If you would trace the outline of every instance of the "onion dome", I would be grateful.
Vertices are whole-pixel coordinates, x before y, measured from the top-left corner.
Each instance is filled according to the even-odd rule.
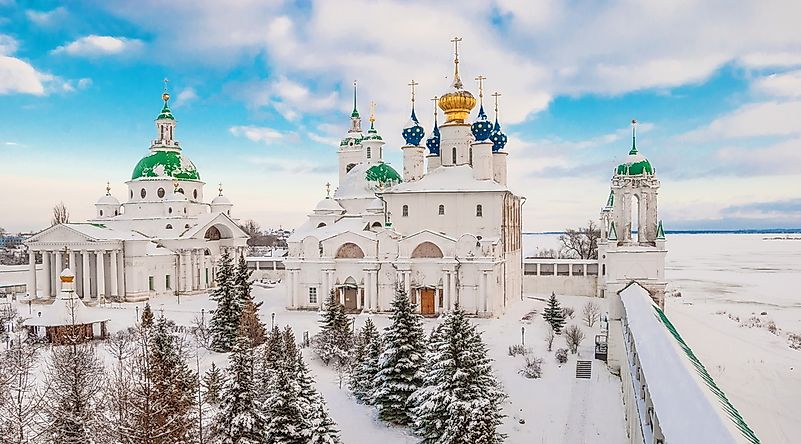
[[[434,129],[433,127],[432,135],[427,139],[426,144],[430,154],[439,156],[440,152],[440,132],[435,119]]]
[[[646,157],[639,153],[636,147],[636,120],[632,120],[632,146],[626,159],[617,167],[615,171],[617,175],[650,175],[654,174],[654,169]]]
[[[132,179],[145,178],[171,178],[183,180],[190,180],[199,181],[200,177],[195,165],[188,158],[178,151],[163,151],[159,150],[152,152],[140,160],[135,167],[132,174]]]
[[[367,135],[365,135],[363,139],[364,141],[373,140],[379,140],[379,141],[383,140],[381,136],[378,133],[374,126],[374,123],[375,119],[374,115],[371,115],[370,119],[371,125],[369,130],[368,131]]]
[[[489,122],[488,118],[483,108],[483,105],[480,106],[478,117],[475,122],[471,126],[471,131],[476,141],[481,142],[487,140],[490,136],[493,131],[493,126],[491,122]]]
[[[463,89],[463,84],[460,78],[458,68],[459,61],[458,56],[458,42],[462,40],[456,37],[453,41],[456,46],[454,63],[455,67],[454,74],[454,80],[451,86],[455,90],[442,95],[439,99],[438,104],[445,114],[446,118],[445,124],[454,123],[464,123],[470,112],[476,106],[476,98],[468,91]]]
[[[162,95],[162,100],[163,98],[164,103],[163,107],[160,113],[157,117],[157,120],[167,119],[171,120],[175,120],[168,105],[168,102],[170,98],[170,94],[165,91]]]
[[[366,170],[365,177],[368,182],[375,183],[379,188],[383,188],[394,185],[402,181],[400,174],[388,164],[381,162]]]
[[[410,120],[404,128],[402,134],[407,144],[415,146],[419,145],[423,138],[425,133],[423,128],[420,124],[416,116],[414,108],[413,107]]]
[[[493,129],[488,139],[493,142],[492,151],[497,152],[503,149],[508,141],[508,137],[502,132],[501,128],[497,119],[496,120]]]

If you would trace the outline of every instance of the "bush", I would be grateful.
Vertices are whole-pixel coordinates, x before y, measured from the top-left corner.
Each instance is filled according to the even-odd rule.
[[[566,343],[572,354],[576,354],[579,346],[585,337],[584,333],[579,327],[575,325],[570,325],[565,331],[565,337]]]
[[[575,314],[574,308],[570,307],[563,307],[562,309],[564,318],[568,318],[573,319]]]
[[[542,367],[543,359],[534,357],[532,358],[526,357],[524,366],[517,372],[525,377],[531,379],[539,379],[542,375]]]
[[[774,321],[773,320],[769,320],[766,325],[766,327],[770,333],[775,334],[773,335],[778,335],[778,330],[776,325]]]
[[[509,346],[508,350],[509,356],[526,355],[528,355],[531,351],[531,350],[519,344]]]
[[[567,362],[568,358],[568,350],[564,348],[561,348],[556,350],[555,356],[558,363],[563,364]]]
[[[801,335],[793,333],[788,336],[789,343],[789,347],[796,350],[801,350]]]
[[[598,320],[600,316],[600,308],[597,303],[593,301],[589,301],[583,306],[582,313],[582,318],[588,327],[592,328]]]

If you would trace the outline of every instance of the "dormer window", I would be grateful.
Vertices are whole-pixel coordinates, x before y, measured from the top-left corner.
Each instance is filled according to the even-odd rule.
[[[165,228],[168,229],[173,229],[173,226],[171,224],[167,224]]]
[[[445,206],[442,204],[441,203],[438,207],[438,215],[445,215]]]

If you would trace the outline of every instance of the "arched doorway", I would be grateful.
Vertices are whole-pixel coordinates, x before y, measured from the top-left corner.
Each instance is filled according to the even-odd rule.
[[[353,311],[358,310],[358,302],[359,291],[358,286],[354,278],[351,276],[346,279],[344,283],[340,288],[343,298],[343,304],[346,310]]]
[[[420,298],[420,313],[425,316],[436,315],[435,304],[437,293],[436,288],[419,288]]]

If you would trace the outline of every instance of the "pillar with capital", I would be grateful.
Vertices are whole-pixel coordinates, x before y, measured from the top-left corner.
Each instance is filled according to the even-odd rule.
[[[56,250],[55,255],[54,272],[56,277],[55,281],[56,285],[55,292],[56,294],[60,293],[61,287],[61,282],[58,277],[64,269],[63,264],[63,256],[61,250]]]
[[[42,262],[44,275],[43,288],[43,296],[47,298],[52,297],[52,278],[51,280],[52,273],[50,261],[50,253],[47,251],[41,251],[42,258]]]
[[[121,300],[124,299],[125,293],[125,286],[124,279],[125,281],[124,272],[124,255],[122,250],[119,250],[117,256],[117,281],[118,295],[120,296]]]
[[[110,253],[110,295],[113,300],[118,298],[119,295],[118,290],[118,267],[117,250],[112,250]]]
[[[29,264],[27,290],[30,298],[37,298],[37,290],[36,267],[36,256],[34,251],[29,249]]]
[[[97,285],[97,296],[99,301],[104,300],[106,296],[105,283],[104,255],[105,252],[102,250],[96,250],[96,257],[97,279],[96,277]]]
[[[83,282],[82,289],[82,294],[84,298],[91,298],[91,286],[90,279],[91,275],[90,270],[90,252],[87,250],[81,250],[82,260],[82,278]]]

